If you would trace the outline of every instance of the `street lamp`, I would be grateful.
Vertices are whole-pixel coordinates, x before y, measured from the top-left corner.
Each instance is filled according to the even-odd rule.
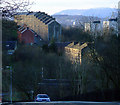
[[[33,96],[34,92],[35,91],[31,90],[31,98],[33,101]]]
[[[10,69],[10,78],[11,82],[10,87],[10,101],[12,104],[12,66],[6,66],[6,68]]]
[[[42,68],[42,80],[44,77],[44,75],[43,72],[44,74],[43,70],[43,66]]]

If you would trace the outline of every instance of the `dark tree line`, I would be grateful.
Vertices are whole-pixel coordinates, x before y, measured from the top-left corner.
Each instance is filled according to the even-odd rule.
[[[92,52],[92,56],[95,62],[99,64],[100,65],[102,69],[105,74],[106,78],[106,87],[108,88],[112,87],[113,88],[120,89],[120,84],[119,86],[120,80],[120,76],[119,78],[120,73],[119,66],[120,58],[119,54],[120,56],[120,43],[119,45],[120,41],[119,36],[117,38],[117,35],[108,35],[110,36],[105,37],[107,36],[102,36],[97,38],[95,41],[95,43],[91,45]],[[95,51],[96,50],[97,54],[96,55]],[[94,49],[95,49],[94,51],[93,49]]]
[[[72,41],[85,42],[91,42],[93,39],[91,35],[90,37],[90,34],[85,32],[81,29],[77,27],[71,27],[69,28],[63,28],[62,31],[62,40],[65,41]]]
[[[4,19],[2,21],[2,41],[16,41],[17,39],[17,24],[15,22]]]

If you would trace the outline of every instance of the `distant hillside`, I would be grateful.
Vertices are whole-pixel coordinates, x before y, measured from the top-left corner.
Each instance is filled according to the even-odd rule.
[[[88,16],[92,16],[102,18],[111,17],[113,12],[114,12],[117,17],[117,10],[114,8],[93,8],[91,9],[79,9],[81,10],[75,9],[63,10],[63,11],[53,14],[56,15],[79,15]]]
[[[58,21],[62,26],[72,26],[74,24],[77,26],[84,25],[85,22],[89,22],[91,20],[100,20],[100,18],[96,17],[87,16],[77,15],[53,15],[54,19],[55,17],[57,22]]]

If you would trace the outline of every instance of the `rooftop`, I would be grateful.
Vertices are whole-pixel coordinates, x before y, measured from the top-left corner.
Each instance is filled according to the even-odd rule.
[[[82,49],[88,46],[88,44],[83,42],[73,42],[71,43],[67,46],[65,47],[77,49]]]
[[[109,21],[117,21],[117,18],[113,18],[115,19],[109,19]]]
[[[93,23],[102,23],[99,21],[93,21]]]
[[[20,12],[16,14],[19,15],[33,15],[41,21],[46,24],[48,24],[54,21],[56,19],[54,18],[53,17],[49,15],[44,12],[39,12],[41,11],[37,12],[31,12],[33,11],[29,12]]]

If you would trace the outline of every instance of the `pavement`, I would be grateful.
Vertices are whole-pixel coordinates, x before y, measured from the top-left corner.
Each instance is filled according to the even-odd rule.
[[[96,102],[82,101],[53,101],[49,102],[18,102],[11,104],[8,105],[120,105],[120,103],[118,102]],[[3,104],[1,105],[5,105],[7,104]]]

